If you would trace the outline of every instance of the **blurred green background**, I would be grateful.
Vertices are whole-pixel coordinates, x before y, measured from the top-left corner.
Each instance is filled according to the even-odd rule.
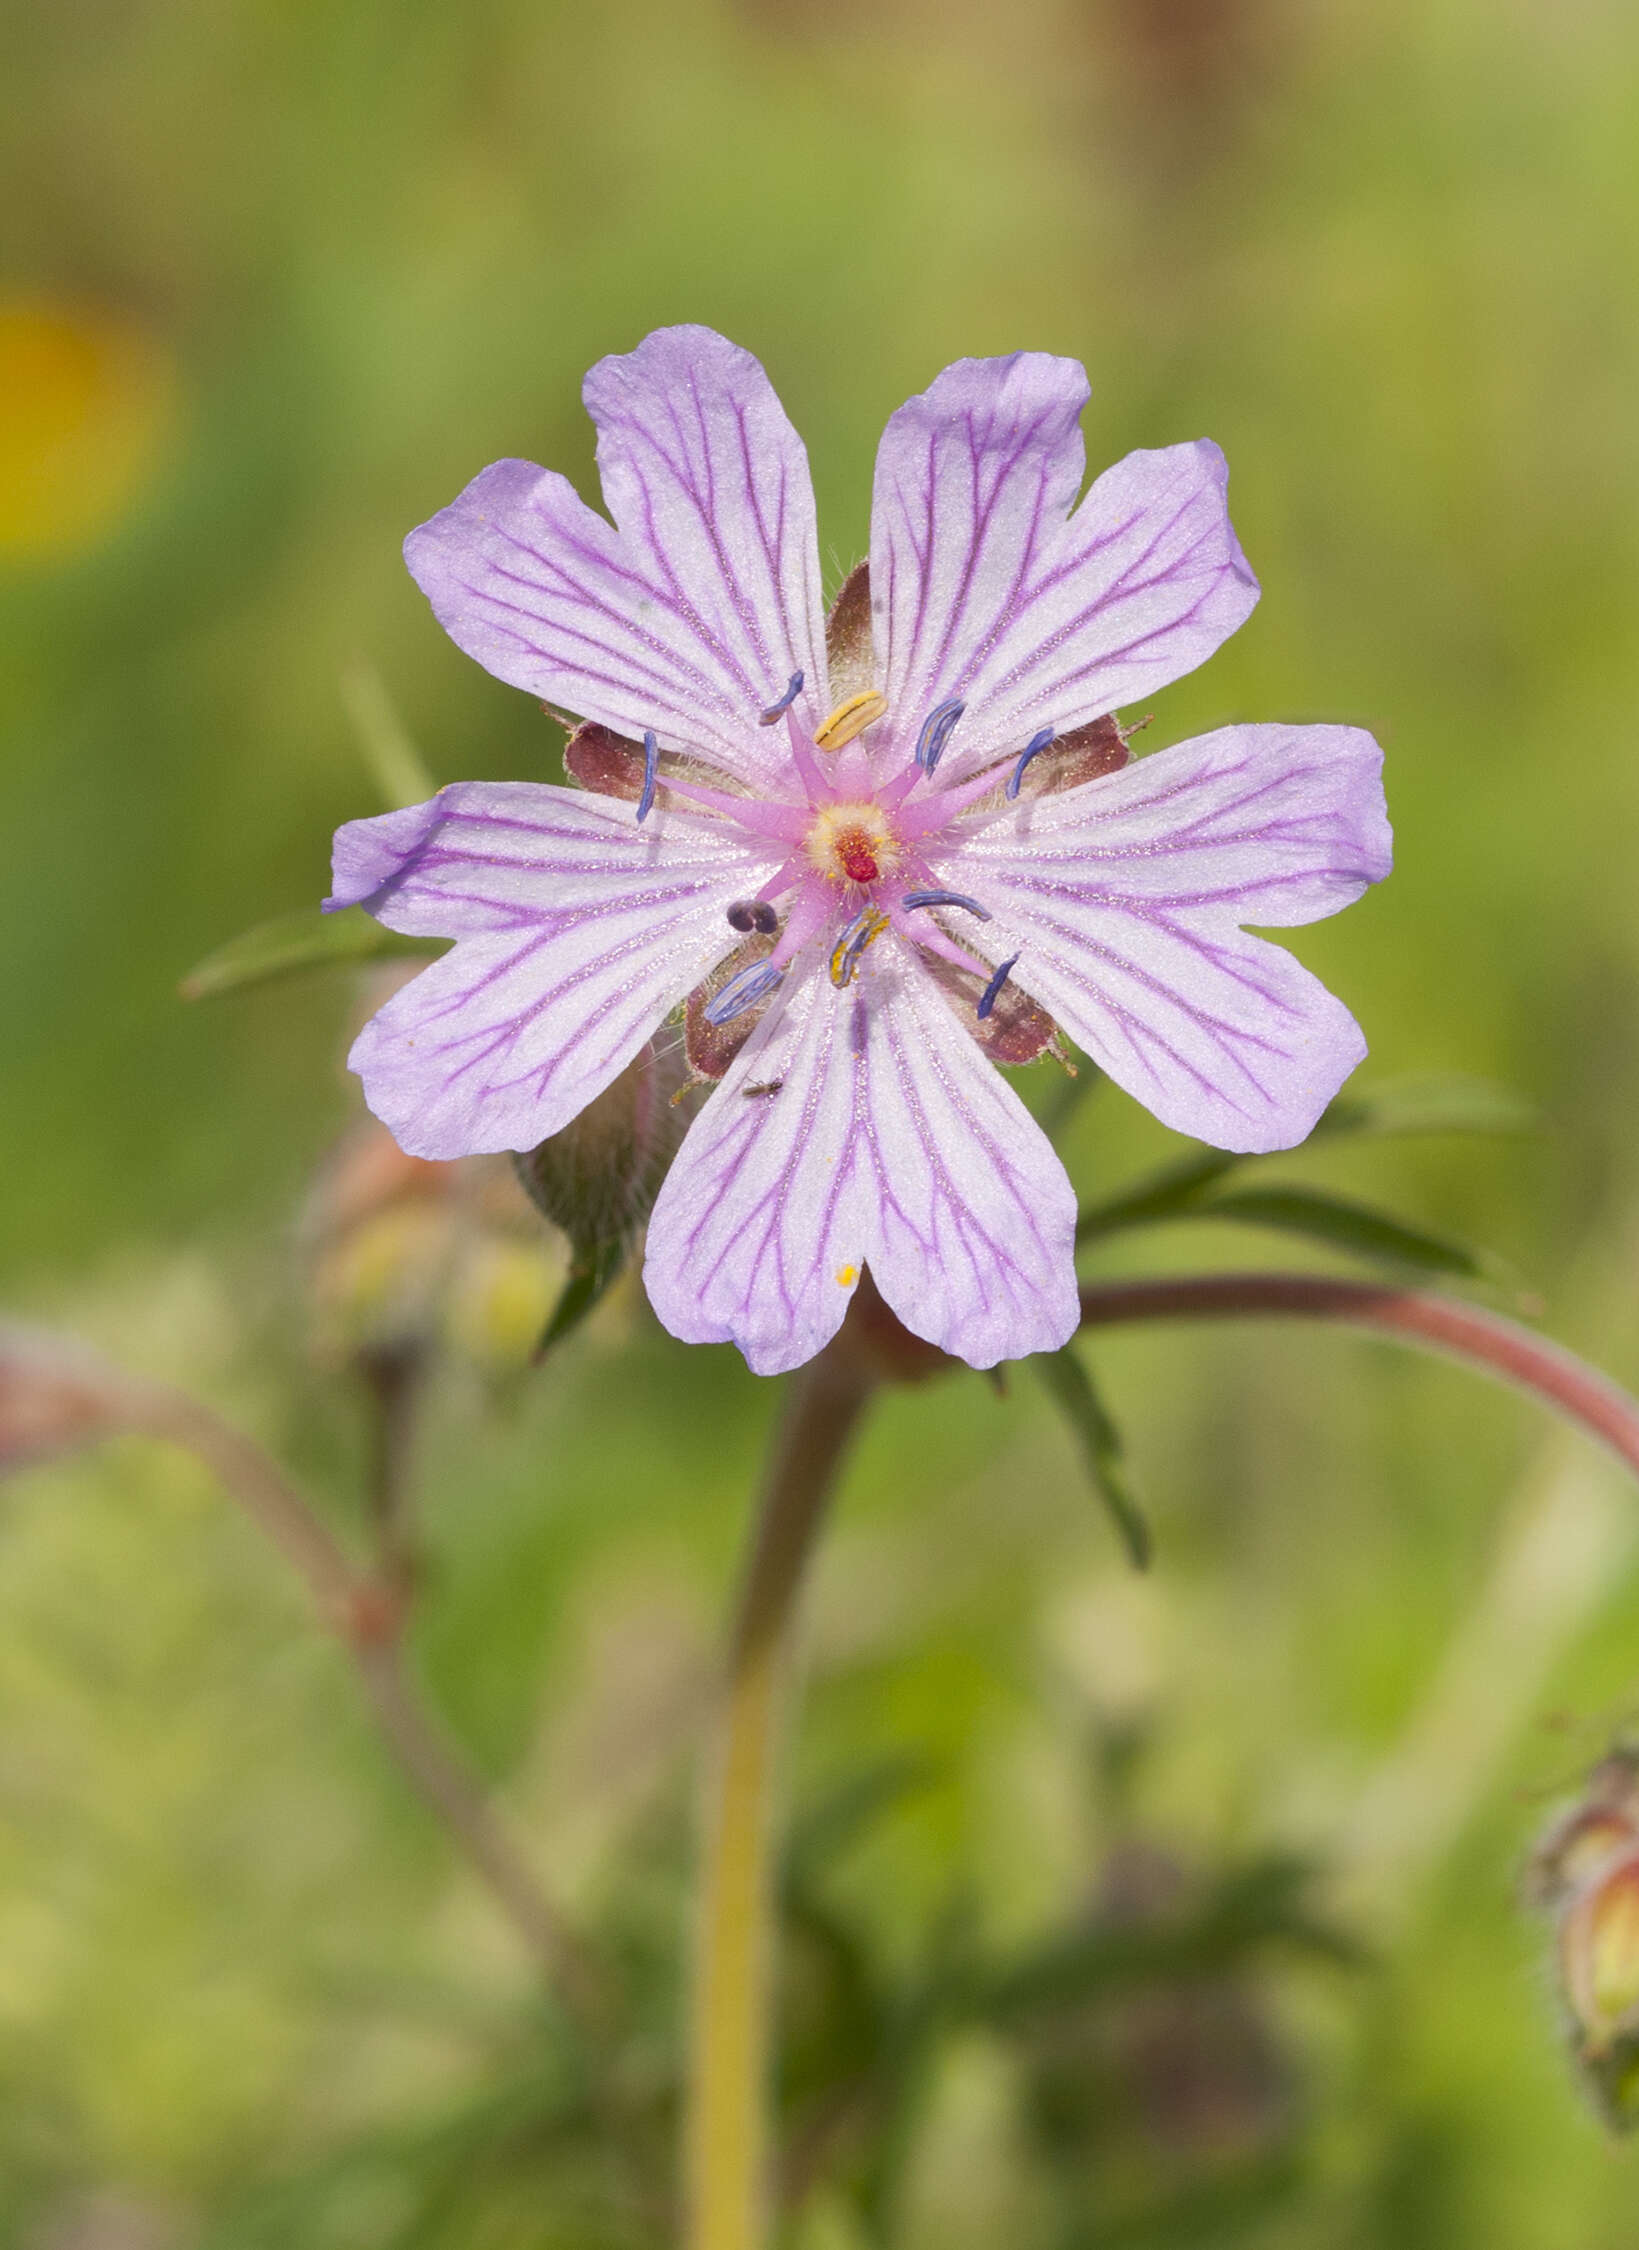
[[[361,658],[384,678],[437,776],[557,776],[557,730],[446,643],[400,565],[399,541],[490,458],[526,453],[593,485],[580,374],[662,322],[704,320],[759,353],[811,450],[830,583],[865,549],[871,450],[884,417],[951,357],[1039,346],[1087,362],[1089,462],[1203,433],[1221,442],[1263,605],[1212,665],[1160,698],[1146,746],[1251,716],[1354,720],[1385,741],[1399,865],[1390,884],[1295,947],[1358,1012],[1373,1047],[1363,1082],[1455,1069],[1508,1082],[1541,1108],[1534,1139],[1305,1152],[1278,1173],[1372,1193],[1494,1246],[1543,1297],[1552,1330],[1637,1379],[1639,423],[1639,27],[1622,0],[1079,0],[424,5],[424,0],[12,0],[0,184],[0,645],[5,757],[5,1291],[12,1305],[199,1389],[277,1448],[348,1527],[363,1443],[355,1400],[306,1354],[296,1211],[356,1098],[339,1060],[356,992],[308,980],[185,1009],[176,980],[222,937],[323,893],[330,828],[375,806],[339,684]],[[1073,2192],[1026,2130],[1028,2070],[999,2036],[953,2031],[920,2102],[893,2239],[914,2249],[1125,2241],[1622,2250],[1639,2240],[1639,2152],[1604,2145],[1561,2056],[1543,1932],[1515,1903],[1519,1860],[1552,1795],[1598,1752],[1639,1694],[1639,1508],[1610,1472],[1470,1380],[1343,1337],[1244,1331],[1108,1339],[1096,1355],[1159,1529],[1156,1571],[1133,1580],[1036,1385],[950,1381],[879,1407],[817,1573],[795,1804],[894,1753],[928,1770],[839,1861],[836,1893],[888,1964],[917,1955],[953,1900],[997,1946],[1025,1940],[1097,1892],[1119,1847],[1210,1869],[1274,1848],[1311,1853],[1328,1913],[1368,1943],[1364,1967],[1260,1967],[1259,2004],[1291,2082],[1267,2193],[1146,2218],[1149,2177],[1067,2236]],[[200,1472],[136,1443],[15,1481],[0,1499],[0,2239],[23,2250],[581,2244],[617,2239],[557,2210],[558,2158],[523,2132],[434,2204],[415,2167],[528,2065],[538,2004],[512,1939],[380,1755],[344,1659]],[[627,1288],[537,1381],[445,1374],[419,1466],[429,1564],[416,1650],[429,1684],[578,1910],[648,1932],[662,2048],[684,1912],[679,1872],[701,1698],[773,1395],[728,1354],[672,1346]],[[1090,1196],[1179,1145],[1108,1088],[1078,1110],[1066,1157]],[[1175,1230],[1127,1262],[1247,1261],[1266,1245]],[[863,2241],[841,2195],[821,2186],[793,2238],[815,2250]],[[1199,2159],[1150,2136],[1162,2188]]]

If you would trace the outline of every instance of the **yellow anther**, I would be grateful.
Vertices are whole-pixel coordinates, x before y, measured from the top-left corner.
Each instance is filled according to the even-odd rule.
[[[887,699],[879,691],[867,690],[850,697],[833,710],[818,729],[814,738],[817,748],[828,751],[840,749],[883,715],[887,708]]]
[[[874,908],[866,908],[845,930],[834,948],[830,959],[829,972],[834,986],[842,990],[851,983],[864,952],[889,926],[889,916]]]

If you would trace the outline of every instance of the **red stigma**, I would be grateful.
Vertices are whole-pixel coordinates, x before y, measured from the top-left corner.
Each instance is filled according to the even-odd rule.
[[[861,827],[843,829],[835,838],[833,848],[844,873],[851,881],[864,884],[879,880],[880,871],[870,838]]]

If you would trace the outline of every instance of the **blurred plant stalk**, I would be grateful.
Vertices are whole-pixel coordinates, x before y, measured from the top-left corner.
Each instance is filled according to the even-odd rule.
[[[843,1329],[821,1355],[793,1377],[772,1456],[733,1632],[705,1817],[705,1854],[693,2000],[687,2119],[687,2250],[760,2250],[768,2237],[773,1798],[780,1724],[802,1576],[859,1419],[879,1380],[919,1380],[958,1365],[905,1331],[866,1282]],[[1449,1358],[1524,1392],[1593,1436],[1639,1478],[1639,1402],[1587,1363],[1514,1321],[1480,1306],[1408,1288],[1297,1273],[1251,1272],[1142,1279],[1085,1286],[1081,1292],[1082,1329],[1158,1320],[1281,1318],[1343,1324]],[[1639,1912],[1625,1890],[1605,1922],[1619,1925],[1620,1944],[1600,1925],[1597,1963],[1570,1987],[1625,2031],[1639,1986],[1628,1959],[1639,1959]],[[1620,2010],[1610,1998],[1612,1957],[1620,1953]]]
[[[766,2238],[770,2170],[767,2119],[773,1953],[772,1803],[784,1692],[790,1672],[799,1587],[852,1438],[874,1386],[874,1373],[852,1336],[843,1335],[793,1378],[776,1436],[733,1631],[708,1792],[691,2037],[686,2152],[689,2250],[756,2250]]]
[[[595,1980],[508,1828],[416,1693],[402,1657],[407,1589],[391,1574],[358,1571],[318,1513],[262,1449],[188,1393],[133,1376],[75,1343],[34,1329],[0,1324],[0,1471],[123,1434],[143,1436],[178,1444],[205,1465],[272,1542],[305,1584],[321,1622],[337,1635],[353,1660],[383,1735],[410,1782],[446,1828],[578,2018],[595,2017],[600,2002]]]

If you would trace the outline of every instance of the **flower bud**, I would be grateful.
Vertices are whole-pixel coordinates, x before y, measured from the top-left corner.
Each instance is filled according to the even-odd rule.
[[[1579,1802],[1555,1823],[1533,1855],[1526,1877],[1529,1896],[1558,1915],[1557,1952],[1560,1982],[1573,2052],[1586,2082],[1610,2125],[1624,2132],[1639,2124],[1639,1755],[1619,1749],[1594,1768]]]
[[[562,1260],[540,1233],[504,1162],[486,1158],[440,1163],[406,1156],[385,1129],[371,1121],[347,1135],[323,1168],[301,1224],[315,1313],[316,1345],[321,1358],[366,1372],[411,1363],[440,1348],[491,1369],[523,1363],[561,1283]]]
[[[1633,1846],[1610,1861],[1578,1892],[1563,1916],[1560,1932],[1560,1956],[1565,1995],[1570,2008],[1582,2059],[1591,2062],[1608,2054],[1619,2040],[1639,2030],[1639,1846]]]
[[[570,1238],[569,1278],[538,1346],[542,1352],[579,1324],[622,1269],[690,1123],[690,1109],[679,1100],[689,1089],[690,1071],[678,1039],[664,1034],[645,1045],[631,1063],[565,1128],[516,1160],[517,1174],[537,1208]]]
[[[1615,1854],[1639,1842],[1639,1766],[1629,1752],[1615,1752],[1602,1761],[1589,1778],[1581,1800],[1554,1824],[1533,1853],[1527,1872],[1527,1893],[1533,1903],[1549,1909],[1564,1903]]]

